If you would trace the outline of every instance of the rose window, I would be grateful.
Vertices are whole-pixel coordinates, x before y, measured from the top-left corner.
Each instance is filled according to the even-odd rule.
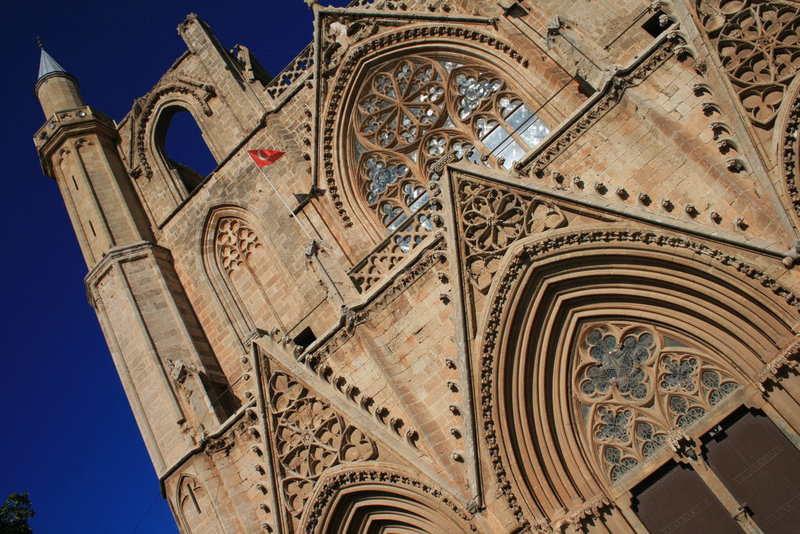
[[[399,228],[417,211],[426,205],[433,191],[430,187],[440,176],[431,167],[449,153],[454,159],[509,168],[548,135],[549,129],[535,114],[535,108],[495,70],[463,59],[459,61],[441,60],[425,56],[414,56],[387,62],[374,70],[358,97],[353,128],[355,161],[351,168],[357,169],[362,197],[375,214],[377,220],[390,231]]]

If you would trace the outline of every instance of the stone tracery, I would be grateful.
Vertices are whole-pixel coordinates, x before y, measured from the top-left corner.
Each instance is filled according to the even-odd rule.
[[[700,0],[697,4],[697,11],[705,28],[716,47],[721,62],[736,90],[743,106],[753,123],[766,127],[771,127],[788,86],[800,68],[800,9],[787,3],[758,0]]]
[[[677,428],[687,428],[703,417],[740,385],[713,363],[708,355],[690,347],[662,329],[644,324],[613,322],[586,325],[579,339],[573,380],[578,412],[582,413],[591,448],[599,458],[609,479],[614,482],[667,444],[666,434]]]
[[[284,504],[291,515],[299,517],[317,479],[327,469],[337,464],[374,459],[377,455],[376,444],[361,431],[345,422],[343,418],[326,403],[313,396],[298,382],[289,375],[282,372],[274,372],[269,379],[270,408],[275,422],[274,437],[277,455],[283,474],[281,488]]]
[[[366,82],[357,99],[356,119],[353,126],[355,163],[350,167],[358,169],[357,189],[383,225],[393,231],[430,198],[429,182],[438,180],[439,174],[431,167],[447,153],[455,153],[455,158],[510,167],[549,133],[549,129],[537,118],[529,104],[494,70],[472,61],[464,65],[465,57],[455,60],[419,55],[383,63]]]

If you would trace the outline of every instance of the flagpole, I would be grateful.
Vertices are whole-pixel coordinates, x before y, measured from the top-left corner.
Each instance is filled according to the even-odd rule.
[[[262,167],[258,166],[259,170],[268,183],[289,212],[290,213],[290,217],[294,219],[298,226],[308,238],[312,243],[316,241],[309,233],[303,225],[299,220],[297,216],[282,196],[278,191],[272,182],[264,171]]]

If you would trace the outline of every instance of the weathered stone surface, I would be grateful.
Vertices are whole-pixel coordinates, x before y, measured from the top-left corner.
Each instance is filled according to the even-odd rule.
[[[60,187],[89,269],[85,285],[181,532],[508,532],[641,532],[654,527],[653,516],[637,508],[646,480],[658,487],[671,460],[689,466],[744,529],[773,513],[743,499],[703,456],[710,440],[723,443],[735,420],[767,416],[788,438],[780,466],[794,470],[799,442],[800,280],[797,275],[798,157],[797,5],[755,0],[644,3],[636,0],[588,2],[528,1],[356,0],[345,10],[310,2],[320,34],[283,72],[270,79],[245,47],[226,52],[198,17],[190,16],[178,27],[188,50],[117,125],[83,104],[70,76],[43,79],[37,89],[45,110],[78,101],[77,109],[57,109],[34,139],[44,168]],[[190,111],[219,166],[206,178],[166,157],[162,143],[172,115]],[[293,221],[246,151],[278,147],[287,154],[266,171],[298,217]]]

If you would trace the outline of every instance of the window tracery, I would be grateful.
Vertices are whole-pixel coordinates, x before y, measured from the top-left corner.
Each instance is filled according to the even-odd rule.
[[[740,386],[735,379],[714,364],[707,355],[664,332],[644,324],[615,322],[587,325],[580,336],[573,376],[576,401],[591,447],[609,479],[614,482],[653,455],[668,443],[667,436],[673,431],[687,429],[714,409],[722,400]]]
[[[286,278],[281,267],[269,253],[264,241],[249,222],[229,210],[226,214],[215,221],[209,244],[213,251],[213,260],[224,284],[230,293],[246,324],[243,334],[257,327],[277,327],[285,332],[285,323],[296,320],[277,310],[275,303],[281,301],[286,287],[290,287],[291,280]]]
[[[392,232],[430,199],[429,184],[440,177],[431,167],[447,153],[452,152],[457,160],[466,159],[475,163],[490,160],[509,168],[548,134],[550,130],[535,114],[529,103],[495,70],[465,58],[454,60],[419,55],[386,62],[369,77],[358,97],[354,125],[354,152],[359,192],[384,226]]]

